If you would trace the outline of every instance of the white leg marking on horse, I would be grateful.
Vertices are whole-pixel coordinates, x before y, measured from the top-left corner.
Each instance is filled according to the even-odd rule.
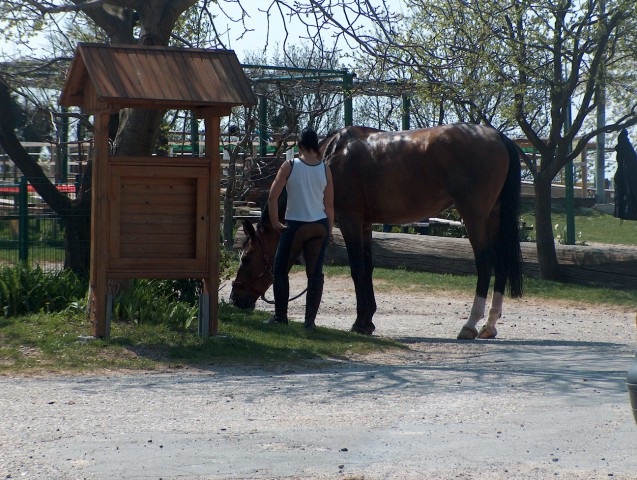
[[[497,322],[501,316],[504,297],[503,293],[494,292],[491,305],[488,316],[486,324],[487,328],[494,329]]]
[[[465,322],[465,327],[475,330],[478,323],[484,316],[484,314],[486,303],[486,298],[475,295],[474,300],[470,315],[466,323]]]

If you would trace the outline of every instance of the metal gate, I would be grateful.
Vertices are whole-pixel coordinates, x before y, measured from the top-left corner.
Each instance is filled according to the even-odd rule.
[[[63,268],[65,255],[64,248],[64,227],[62,218],[46,205],[31,185],[27,182],[26,177],[22,177],[18,183],[0,183],[0,265],[14,264],[20,261],[40,266],[47,269],[56,270]],[[74,199],[76,189],[75,185],[61,184],[56,187]]]

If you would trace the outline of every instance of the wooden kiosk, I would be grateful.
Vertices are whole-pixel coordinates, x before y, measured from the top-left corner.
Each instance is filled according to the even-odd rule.
[[[60,99],[61,106],[80,106],[86,113],[94,115],[95,134],[95,152],[93,162],[90,273],[91,296],[89,313],[94,337],[110,336],[111,296],[106,293],[109,280],[128,278],[195,278],[204,280],[204,292],[200,301],[200,334],[215,335],[218,329],[218,310],[220,227],[220,180],[221,172],[219,148],[220,118],[229,115],[233,106],[256,104],[256,99],[234,51],[187,49],[147,46],[113,46],[93,44],[79,44]],[[205,121],[205,157],[128,157],[111,155],[108,134],[108,116],[128,107],[163,110],[188,108]]]

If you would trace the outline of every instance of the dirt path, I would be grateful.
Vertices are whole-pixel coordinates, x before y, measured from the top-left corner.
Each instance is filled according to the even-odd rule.
[[[637,427],[632,420],[624,379],[636,346],[635,310],[589,307],[527,299],[506,302],[497,341],[457,342],[455,338],[472,300],[457,294],[424,294],[406,290],[389,292],[378,286],[377,334],[400,339],[411,347],[404,352],[379,354],[310,368],[284,364],[275,369],[216,367],[203,371],[181,371],[176,373],[24,379],[0,378],[0,478],[81,479],[262,479],[266,478],[435,479],[637,479]],[[356,312],[349,278],[329,278],[318,324],[348,330]],[[303,303],[292,303],[290,316],[302,319]],[[302,290],[303,275],[294,276],[291,292]]]

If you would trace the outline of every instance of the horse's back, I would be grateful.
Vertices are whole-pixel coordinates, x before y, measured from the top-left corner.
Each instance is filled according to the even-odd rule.
[[[434,215],[453,204],[478,202],[490,210],[496,200],[508,168],[508,153],[497,130],[484,126],[469,124],[452,124],[433,128],[396,132],[385,132],[357,127],[341,130],[329,148],[331,155],[327,155],[327,162],[331,165],[335,189],[335,205],[339,210],[347,209],[358,212],[369,222],[403,223]]]

